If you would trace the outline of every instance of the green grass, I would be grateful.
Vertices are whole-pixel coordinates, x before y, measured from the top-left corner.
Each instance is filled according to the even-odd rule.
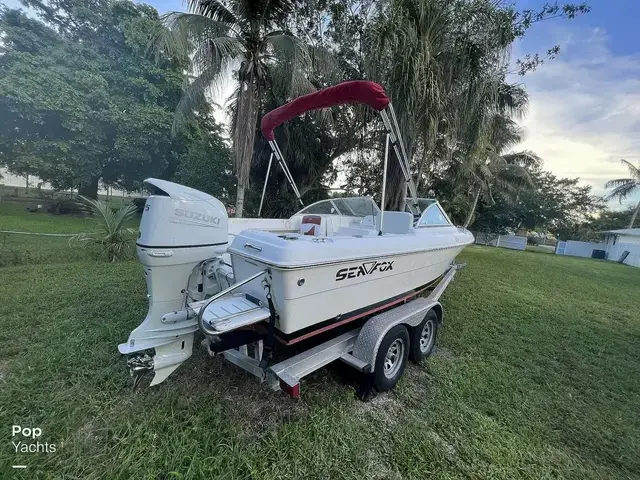
[[[69,241],[70,236],[46,236],[26,235],[0,232],[0,267],[15,265],[31,265],[47,263],[63,263],[98,259],[100,255],[98,248]],[[23,205],[11,203],[0,203],[0,230],[35,233],[58,234],[72,234],[95,231],[97,221],[92,216],[54,215],[45,212],[32,213],[25,210]],[[140,220],[136,218],[126,225],[131,228],[137,228]],[[133,247],[129,253],[129,258],[134,258],[134,252]]]
[[[87,217],[67,215],[53,215],[43,211],[34,213],[25,211],[24,205],[12,203],[0,203],[0,230],[22,231],[38,233],[55,233],[62,234],[87,232],[95,230],[95,221],[92,217]]]
[[[27,193],[26,188],[21,186],[7,185],[0,183],[0,200],[9,199],[12,201],[18,201],[30,205],[50,201],[51,197],[59,198],[71,196],[68,192],[63,192],[52,190],[48,190],[44,189],[39,192],[37,188],[31,187]],[[119,206],[124,203],[130,203],[132,196],[119,194],[108,196],[98,192],[98,199],[109,202],[112,206]]]
[[[526,245],[526,250],[531,252],[540,253],[555,254],[555,250],[556,249],[543,246]]]
[[[6,445],[0,450],[0,472],[9,472],[12,464],[24,462],[30,469],[15,473],[16,478],[117,479],[196,478],[281,479],[574,478],[640,478],[640,357],[640,319],[639,308],[640,270],[608,262],[473,246],[465,250],[459,259],[468,263],[444,295],[445,325],[438,338],[438,351],[422,366],[411,365],[395,390],[364,403],[354,399],[354,378],[342,373],[350,368],[338,363],[304,379],[302,400],[297,401],[260,385],[248,375],[197,348],[193,357],[160,386],[132,393],[124,361],[115,348],[143,318],[147,308],[141,267],[133,261],[116,264],[81,262],[4,267],[0,269],[0,415]],[[58,444],[57,453],[15,456],[8,432],[12,424],[42,427],[42,440]]]

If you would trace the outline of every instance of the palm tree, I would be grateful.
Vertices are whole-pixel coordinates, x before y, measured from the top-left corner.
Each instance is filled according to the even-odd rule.
[[[527,109],[527,94],[521,86],[505,83],[511,38],[495,28],[504,12],[496,8],[493,2],[479,3],[473,8],[463,8],[462,3],[453,6],[448,0],[390,0],[383,9],[384,13],[368,34],[368,74],[383,84],[396,108],[408,155],[412,159],[418,151],[421,157],[412,162],[420,183],[422,174],[438,161],[451,162],[454,152],[469,159],[479,150],[488,124],[494,113],[520,115]],[[399,167],[393,162],[389,166],[388,207],[397,207],[404,193]]]
[[[540,165],[541,160],[535,153],[526,150],[518,152],[504,153],[522,141],[523,135],[522,129],[509,117],[499,114],[494,114],[489,121],[488,129],[484,136],[484,143],[480,143],[479,152],[469,157],[459,166],[456,176],[469,186],[474,196],[464,226],[468,227],[472,222],[480,196],[484,195],[490,203],[494,203],[493,193],[497,192],[508,200],[515,201],[518,189],[530,187],[532,183],[529,169]]]
[[[609,181],[605,184],[605,189],[614,188],[604,199],[608,200],[616,198],[621,202],[630,195],[636,192],[640,192],[640,163],[638,168],[628,161],[623,159],[620,162],[627,167],[631,178],[622,178]],[[639,200],[631,219],[628,228],[633,228],[633,225],[640,210],[640,202]]]
[[[280,29],[294,10],[295,0],[187,0],[188,13],[173,12],[164,16],[165,28],[161,29],[154,41],[154,48],[191,61],[192,76],[177,107],[173,129],[179,128],[189,118],[211,88],[219,87],[225,77],[234,70],[236,85],[233,108],[232,138],[235,156],[235,172],[237,179],[236,216],[243,216],[245,192],[249,185],[249,174],[253,155],[260,100],[266,88],[277,88],[286,92],[288,96],[307,93],[315,89],[306,76],[315,58],[315,51],[285,29]]]
[[[381,83],[393,102],[406,149],[410,162],[421,142],[427,144],[435,135],[438,125],[438,119],[442,118],[444,105],[454,64],[451,47],[448,43],[451,23],[449,11],[439,0],[393,0],[383,5],[383,12],[365,35],[366,40],[363,44],[366,62],[365,68],[370,78]],[[405,194],[401,170],[398,162],[390,162],[388,167],[387,208],[398,209]],[[428,145],[422,149],[426,154],[429,150]]]

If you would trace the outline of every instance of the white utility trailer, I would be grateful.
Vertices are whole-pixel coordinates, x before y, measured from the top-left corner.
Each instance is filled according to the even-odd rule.
[[[438,300],[463,264],[453,264],[426,297],[415,297],[371,317],[360,327],[339,335],[265,369],[260,363],[263,356],[263,340],[258,341],[219,353],[227,360],[257,377],[261,382],[266,381],[273,390],[280,389],[295,398],[300,397],[300,385],[302,378],[336,360],[340,360],[364,373],[366,379],[358,393],[361,399],[367,399],[373,387],[378,391],[386,391],[392,388],[403,374],[408,358],[417,363],[429,355],[434,348],[438,326],[443,322],[443,309]],[[206,338],[202,344],[208,348],[211,342]],[[234,286],[223,293],[231,293]]]

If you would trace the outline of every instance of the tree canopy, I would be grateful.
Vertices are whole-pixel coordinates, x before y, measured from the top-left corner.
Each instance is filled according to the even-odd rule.
[[[59,188],[78,188],[80,193],[95,198],[99,182],[126,190],[138,189],[146,176],[161,175],[174,167],[185,147],[180,139],[171,137],[173,114],[181,95],[184,64],[168,57],[156,61],[146,53],[149,37],[161,24],[154,8],[125,1],[96,0],[89,9],[81,0],[45,1],[24,2],[40,16],[34,19],[17,10],[3,9],[0,13],[0,29],[4,35],[0,53],[0,103],[5,114],[0,120],[0,161],[15,173],[35,175]]]
[[[578,178],[560,178],[535,166],[530,171],[532,187],[519,190],[516,199],[512,202],[502,197],[497,197],[493,203],[483,199],[479,207],[476,220],[472,225],[474,230],[496,233],[504,233],[520,229],[550,232],[566,240],[579,226],[592,222],[605,207],[601,198],[593,194],[591,186],[580,186]]]
[[[439,197],[455,221],[486,230],[530,225],[559,230],[563,224],[582,221],[595,207],[594,197],[571,179],[559,179],[540,170],[541,159],[533,152],[515,150],[525,134],[516,122],[527,112],[528,98],[524,84],[514,83],[512,73],[524,75],[560,53],[556,45],[514,61],[509,56],[514,41],[523,37],[534,23],[555,18],[570,19],[589,10],[585,4],[547,4],[538,10],[519,10],[506,3],[487,0],[306,0],[302,1],[188,0],[187,11],[160,16],[152,7],[123,0],[95,0],[89,9],[83,0],[21,0],[36,13],[37,19],[5,7],[0,13],[0,103],[7,114],[0,119],[0,162],[14,173],[37,176],[59,188],[78,188],[85,196],[95,196],[99,183],[129,190],[138,188],[146,175],[172,178],[236,204],[241,215],[246,200],[248,213],[256,213],[271,151],[257,131],[260,116],[299,95],[346,80],[369,79],[381,82],[395,106],[414,177],[422,195]],[[375,113],[359,106],[342,106],[296,118],[275,130],[276,137],[306,203],[325,197],[338,186],[348,193],[380,195],[385,130]],[[271,170],[264,216],[287,216],[298,207],[282,171],[275,164]],[[231,121],[228,138],[225,129],[211,119],[210,93],[230,77],[236,88],[228,104]],[[387,208],[401,207],[406,188],[396,161],[390,161],[388,173]]]

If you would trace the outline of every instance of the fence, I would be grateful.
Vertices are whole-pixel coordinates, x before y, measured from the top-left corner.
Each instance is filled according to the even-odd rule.
[[[622,243],[613,245],[602,243],[597,243],[574,241],[559,241],[556,247],[556,254],[563,255],[591,258],[594,250],[606,250],[606,260],[618,262],[625,251],[630,252],[623,263],[626,265],[640,267],[640,244],[628,244]]]
[[[527,238],[522,236],[504,235],[489,235],[481,233],[475,233],[475,243],[477,244],[520,250],[526,250]]]
[[[568,240],[569,241],[559,241],[556,247],[556,254],[563,255],[591,258],[593,250],[606,250],[606,244],[602,243],[585,242]]]

